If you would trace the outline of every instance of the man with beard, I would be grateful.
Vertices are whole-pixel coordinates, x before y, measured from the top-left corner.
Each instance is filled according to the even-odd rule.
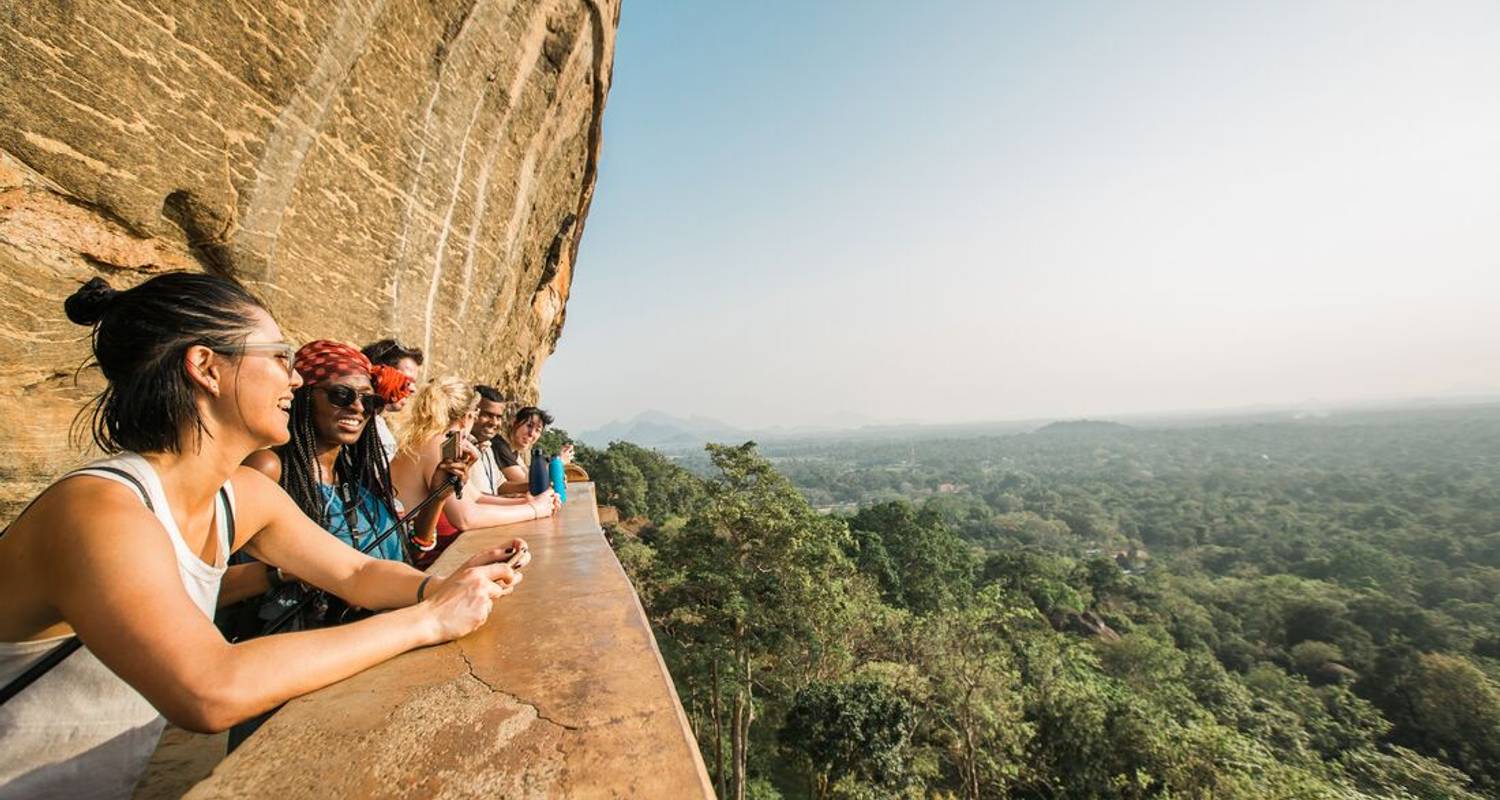
[[[493,495],[502,494],[506,481],[492,444],[500,433],[506,417],[506,408],[503,396],[495,388],[485,385],[477,385],[474,390],[479,396],[476,418],[471,433],[480,453],[480,460],[471,468],[469,485],[478,487],[483,493]],[[523,491],[527,488],[523,485],[519,487],[508,487],[508,492]]]

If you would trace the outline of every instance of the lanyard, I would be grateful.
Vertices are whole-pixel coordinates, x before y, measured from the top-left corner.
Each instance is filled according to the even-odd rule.
[[[342,501],[342,514],[347,532],[352,545],[355,549],[360,549],[358,521],[362,515],[360,507],[362,503],[354,501],[358,494],[354,487],[341,481],[337,485],[332,493]],[[329,505],[331,506],[333,498],[332,495],[329,500]]]

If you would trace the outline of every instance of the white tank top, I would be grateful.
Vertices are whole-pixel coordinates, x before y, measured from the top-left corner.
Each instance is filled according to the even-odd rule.
[[[164,719],[144,697],[104,666],[85,645],[0,707],[0,800],[54,798],[129,798],[148,764],[164,726]],[[128,452],[93,463],[59,480],[82,474],[115,480],[138,494],[140,489],[126,477],[107,470],[120,470],[132,476],[146,492],[143,501],[154,513],[172,544],[183,586],[204,615],[212,619],[231,544],[234,501],[232,488],[228,483],[216,501],[217,551],[215,565],[206,564],[185,544],[170,509],[162,484],[149,462],[137,454]],[[70,636],[20,643],[0,642],[0,686],[5,684]]]

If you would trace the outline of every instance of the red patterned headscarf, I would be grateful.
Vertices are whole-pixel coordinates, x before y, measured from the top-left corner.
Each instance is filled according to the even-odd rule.
[[[306,384],[315,384],[337,377],[350,374],[370,374],[371,363],[358,349],[345,343],[332,340],[316,340],[303,345],[297,352],[295,358],[295,368]]]
[[[313,384],[348,374],[365,374],[369,376],[375,393],[388,403],[398,402],[409,396],[414,389],[414,383],[408,376],[396,369],[385,365],[373,365],[360,350],[348,344],[332,340],[316,340],[305,345],[297,351],[294,366],[307,384]]]

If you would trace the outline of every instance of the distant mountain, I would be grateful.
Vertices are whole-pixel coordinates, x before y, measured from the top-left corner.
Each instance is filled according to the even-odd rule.
[[[683,419],[660,411],[645,411],[629,420],[611,422],[599,428],[576,434],[576,438],[591,446],[602,447],[613,441],[628,441],[642,446],[656,448],[694,448],[708,442],[741,442],[754,438],[750,433],[723,422],[698,415]]]
[[[1081,419],[1079,420],[1055,421],[1040,428],[1035,432],[1043,434],[1086,434],[1116,432],[1123,432],[1133,430],[1130,426],[1110,421]]]
[[[1436,412],[1500,405],[1500,395],[1477,394],[1463,397],[1379,399],[1357,404],[1331,404],[1310,400],[1294,406],[1259,405],[1234,408],[1112,415],[1129,423],[1087,418],[1048,422],[1044,419],[950,423],[899,421],[872,422],[870,418],[848,412],[831,412],[794,425],[778,425],[750,430],[696,414],[685,419],[660,411],[646,411],[628,420],[615,422],[573,435],[582,442],[599,447],[621,440],[663,450],[698,450],[705,442],[737,443],[753,440],[765,446],[775,443],[786,445],[806,442],[959,439],[1032,433],[1091,435],[1150,429],[1215,427],[1280,422],[1321,423],[1420,410]]]
[[[808,441],[954,438],[1021,433],[1036,430],[1039,421],[930,424],[907,422],[872,423],[869,418],[854,413],[824,415],[824,419],[792,426],[779,425],[762,428],[742,428],[714,419],[696,415],[685,418],[652,409],[627,420],[611,422],[598,428],[574,434],[575,438],[591,446],[602,447],[613,441],[627,441],[647,447],[666,450],[698,449],[706,442],[737,444],[752,440],[764,445],[774,442],[797,442]]]

